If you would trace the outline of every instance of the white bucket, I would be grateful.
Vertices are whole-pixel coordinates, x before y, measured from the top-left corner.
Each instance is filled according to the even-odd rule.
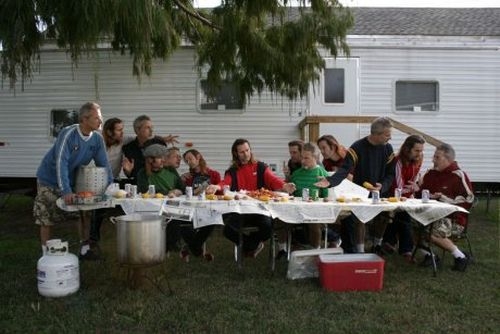
[[[74,255],[68,252],[68,242],[63,242],[59,239],[47,240],[47,252],[38,260],[37,267],[37,272],[38,290],[41,295],[47,297],[61,297],[66,296],[75,292],[79,289],[80,284],[79,275],[79,265],[78,258]]]

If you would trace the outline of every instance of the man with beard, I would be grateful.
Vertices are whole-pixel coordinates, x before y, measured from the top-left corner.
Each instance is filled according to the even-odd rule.
[[[255,159],[248,140],[239,137],[233,144],[231,149],[232,159],[232,165],[226,172],[223,181],[217,185],[211,185],[207,187],[207,194],[214,193],[222,190],[225,185],[230,187],[231,191],[238,191],[243,190],[251,191],[263,188],[270,190],[281,190],[292,194],[295,190],[295,184],[286,182],[275,175],[267,165]],[[264,241],[268,240],[271,236],[272,228],[272,219],[268,216],[257,214],[240,214],[232,213],[224,215],[224,236],[230,240],[237,246],[239,243],[239,231],[241,227],[254,227],[256,230],[243,235],[243,250],[244,256],[255,258],[261,252],[264,247]]]

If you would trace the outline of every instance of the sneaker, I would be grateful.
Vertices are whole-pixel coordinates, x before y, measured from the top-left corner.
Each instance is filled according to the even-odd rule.
[[[424,258],[424,259],[418,264],[423,267],[427,267],[432,266],[432,258],[431,254],[426,254]],[[438,265],[440,262],[440,258],[436,255],[434,255],[434,257],[436,265]]]
[[[256,258],[260,252],[264,249],[264,243],[262,242],[260,242],[255,250],[251,251],[245,252],[244,256],[247,257],[251,257]]]
[[[179,255],[180,259],[184,262],[188,263],[189,261],[189,256],[190,254],[188,250],[184,248],[180,251]]]
[[[214,261],[214,256],[213,254],[209,252],[205,252],[203,255],[203,257],[206,262],[210,262]]]
[[[85,254],[79,254],[79,260],[84,261],[98,261],[102,260],[102,258],[100,254],[99,254],[95,251],[91,249],[88,249]]]
[[[81,242],[80,247],[78,254],[79,260],[86,261],[98,261],[102,260],[102,258],[100,248],[97,242],[91,241],[83,241],[85,242]]]
[[[339,236],[338,238],[331,242],[329,242],[328,247],[331,248],[338,248],[340,247],[342,243],[342,240]]]
[[[454,260],[454,264],[451,269],[455,271],[458,271],[463,272],[466,270],[468,263],[468,258],[466,257],[462,257],[464,258],[455,258]]]
[[[280,250],[279,250],[276,256],[276,260],[278,260],[282,258],[285,258],[285,260],[288,256],[288,254],[286,250],[282,249]]]

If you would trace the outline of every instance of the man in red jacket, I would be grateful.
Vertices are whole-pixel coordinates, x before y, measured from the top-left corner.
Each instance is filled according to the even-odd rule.
[[[232,163],[230,168],[226,171],[223,181],[217,185],[211,185],[207,187],[206,193],[211,194],[222,190],[224,186],[229,186],[231,191],[239,191],[243,190],[252,191],[264,188],[270,190],[280,190],[289,193],[293,193],[296,189],[294,183],[285,183],[285,181],[275,175],[267,165],[262,162],[255,159],[248,140],[243,138],[238,138],[233,144],[231,149],[232,157]],[[224,236],[237,245],[239,242],[239,230],[241,225],[255,227],[256,231],[243,235],[243,251],[245,256],[250,257],[256,257],[264,247],[264,241],[268,240],[271,236],[272,230],[272,220],[269,216],[257,214],[241,214],[232,213],[224,215]]]
[[[442,144],[436,148],[433,158],[434,167],[426,172],[420,184],[420,190],[418,195],[420,195],[422,189],[428,189],[430,194],[430,198],[451,204],[457,205],[469,210],[474,202],[474,196],[471,183],[467,175],[459,167],[455,159],[455,152],[452,146],[448,144]],[[443,249],[449,251],[455,258],[452,270],[461,271],[465,271],[468,261],[467,256],[448,237],[461,233],[467,223],[467,217],[465,213],[456,213],[451,216],[439,220],[433,223],[431,233],[431,242]],[[424,265],[433,261],[427,253]]]

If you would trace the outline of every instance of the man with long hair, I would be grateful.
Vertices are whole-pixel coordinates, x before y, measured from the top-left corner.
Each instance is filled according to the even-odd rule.
[[[231,191],[236,191],[245,190],[250,191],[265,188],[271,190],[282,190],[292,194],[295,190],[295,185],[292,183],[288,183],[276,176],[266,164],[257,160],[254,156],[249,143],[247,139],[240,138],[235,140],[231,148],[232,162],[230,168],[226,171],[223,181],[217,185],[210,185],[207,189],[207,194],[219,191],[226,185],[230,187]],[[224,215],[224,235],[236,245],[239,245],[239,231],[242,226],[249,227],[255,227],[257,230],[243,235],[243,251],[245,256],[254,258],[261,252],[264,247],[263,242],[267,240],[271,237],[272,227],[272,219],[268,216],[257,214],[238,214],[233,213]]]
[[[183,153],[184,162],[189,166],[189,171],[180,176],[186,185],[192,187],[194,195],[199,195],[209,184],[220,184],[221,178],[219,172],[209,168],[202,154],[197,149],[191,149]],[[190,254],[197,256],[203,256],[204,259],[209,262],[214,260],[214,255],[202,247],[214,229],[214,225],[209,225],[194,229],[192,225],[182,225],[181,230],[182,237],[188,246],[182,249],[180,255],[181,259],[188,263]]]
[[[317,145],[323,157],[322,163],[326,171],[334,172],[342,166],[346,155],[347,151],[336,139],[333,135],[322,135],[317,141]]]
[[[423,161],[423,154],[425,139],[419,135],[410,135],[404,141],[398,153],[395,157],[395,177],[391,189],[392,194],[396,189],[400,189],[402,197],[414,197],[414,193],[417,188],[416,184]],[[379,250],[391,253],[396,250],[394,249],[399,240],[398,250],[400,255],[404,256],[407,261],[411,263],[413,246],[412,221],[407,212],[402,211],[395,213],[392,223],[387,225],[384,233],[384,248]]]

